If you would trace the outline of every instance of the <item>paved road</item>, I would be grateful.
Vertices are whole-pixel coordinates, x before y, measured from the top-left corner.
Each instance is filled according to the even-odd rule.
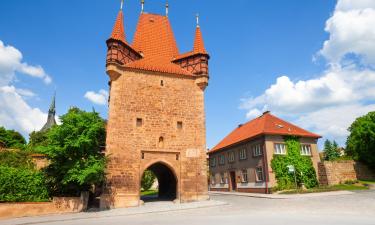
[[[228,202],[229,204],[212,207],[170,212],[141,214],[137,215],[120,215],[122,210],[117,211],[112,211],[101,214],[94,218],[59,221],[43,223],[54,225],[60,224],[73,225],[87,225],[120,224],[139,225],[143,224],[158,225],[199,225],[197,224],[212,225],[232,224],[241,225],[249,224],[264,225],[281,225],[285,224],[292,225],[315,225],[319,224],[356,225],[366,224],[371,225],[375,225],[375,191],[364,191],[349,195],[330,196],[309,198],[289,199],[270,199],[223,195],[221,196],[212,196],[212,200]]]

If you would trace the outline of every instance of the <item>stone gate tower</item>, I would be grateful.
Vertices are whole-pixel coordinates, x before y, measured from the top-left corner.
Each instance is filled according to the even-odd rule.
[[[204,96],[204,91],[208,83],[208,64],[209,56],[204,47],[201,31],[197,21],[193,51],[180,54],[171,27],[168,16],[146,13],[142,10],[132,44],[126,41],[123,21],[122,8],[118,14],[111,36],[107,41],[107,48],[106,71],[109,76],[110,92],[106,147],[106,154],[109,158],[107,169],[107,179],[101,199],[101,208],[113,208],[135,206],[141,204],[140,198],[141,178],[146,169],[153,170],[159,182],[159,196],[182,202],[208,199],[207,184]]]

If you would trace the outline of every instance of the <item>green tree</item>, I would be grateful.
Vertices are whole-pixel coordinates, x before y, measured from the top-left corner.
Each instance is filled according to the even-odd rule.
[[[338,147],[338,143],[337,145],[336,141],[331,142],[330,140],[326,139],[325,143],[324,144],[324,160],[331,161],[338,159],[340,156],[339,150]]]
[[[68,196],[75,196],[79,195],[81,191],[88,191],[94,185],[99,185],[104,180],[105,158],[100,151],[105,142],[105,121],[95,112],[86,112],[77,108],[71,108],[68,113],[60,117],[62,124],[51,128],[48,132],[48,146],[46,146],[44,152],[49,156],[51,163],[45,170],[47,177],[47,181],[52,195],[59,196],[63,195]]]
[[[144,191],[146,191],[150,189],[155,181],[156,178],[153,172],[149,170],[145,170],[145,172],[143,174],[141,182],[141,186]]]
[[[300,152],[301,147],[298,138],[292,136],[288,136],[284,138],[287,149],[287,155],[274,155],[271,164],[272,169],[275,173],[276,179],[277,179],[278,189],[289,189],[295,187],[294,174],[288,172],[288,165],[293,165],[295,168],[296,179],[298,184],[304,183],[307,188],[311,188],[317,186],[318,182],[316,177],[316,173],[314,168],[310,157],[301,155]]]
[[[367,115],[357,118],[351,125],[348,129],[350,133],[347,139],[346,144],[347,145],[346,150],[346,154],[354,158],[353,159],[361,161],[367,164],[370,168],[375,169],[375,112],[369,112]]]
[[[0,127],[0,142],[4,143],[5,147],[10,148],[24,149],[25,147],[26,141],[24,137],[18,132],[14,130],[8,130],[3,127]]]
[[[29,141],[27,147],[28,150],[32,152],[43,153],[44,153],[45,147],[49,146],[48,145],[48,130],[46,131],[34,131],[29,134]]]

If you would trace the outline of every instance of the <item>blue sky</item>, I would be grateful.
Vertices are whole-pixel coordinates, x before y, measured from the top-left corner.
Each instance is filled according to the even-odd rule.
[[[169,16],[180,51],[184,52],[192,49],[195,26],[195,14],[199,11],[201,27],[206,47],[211,56],[210,65],[210,80],[206,93],[207,147],[212,147],[240,123],[244,123],[266,109],[271,110],[274,114],[327,137],[336,139],[343,145],[347,134],[345,130],[355,117],[374,109],[372,94],[360,94],[358,98],[346,100],[339,97],[356,94],[358,87],[347,86],[351,81],[346,78],[352,73],[362,79],[365,75],[371,82],[373,77],[373,49],[364,48],[358,44],[365,36],[372,42],[374,37],[366,34],[372,32],[367,20],[362,20],[360,12],[355,19],[365,27],[358,35],[350,38],[346,42],[339,38],[341,33],[340,29],[354,29],[352,24],[345,23],[339,13],[350,13],[369,10],[370,17],[375,6],[369,0],[341,0],[337,2],[333,0],[317,0],[311,1],[289,0],[285,1],[273,0],[252,1],[246,0],[231,1],[197,0],[170,0]],[[53,92],[57,90],[57,114],[64,114],[70,106],[76,106],[90,111],[93,106],[103,117],[107,117],[107,106],[93,103],[84,97],[86,92],[91,91],[97,93],[101,89],[107,90],[108,77],[105,73],[106,40],[109,36],[120,5],[120,0],[68,0],[62,1],[40,0],[31,1],[23,0],[0,1],[0,39],[4,48],[11,46],[19,51],[23,57],[15,67],[8,66],[11,60],[1,60],[1,54],[7,54],[0,52],[0,86],[8,87],[0,98],[0,102],[4,106],[0,113],[0,125],[19,130],[25,134],[33,127],[40,126],[40,122],[47,111]],[[136,25],[140,12],[139,0],[126,0],[124,6],[125,30],[128,42],[132,40]],[[159,0],[146,0],[145,11],[163,14],[165,1]],[[24,110],[19,113],[19,108],[11,107],[17,103],[12,98],[23,104]],[[349,115],[331,116],[340,109]],[[39,73],[33,73],[23,68],[39,68]],[[12,115],[26,123],[10,121]],[[29,109],[31,117],[22,118],[23,113],[28,113]],[[325,23],[331,19],[331,28]],[[6,81],[1,82],[7,76],[12,76]],[[46,77],[51,77],[52,82],[46,81]],[[366,86],[367,93],[373,90]],[[349,53],[357,57],[348,57]],[[339,27],[342,22],[344,28]]]

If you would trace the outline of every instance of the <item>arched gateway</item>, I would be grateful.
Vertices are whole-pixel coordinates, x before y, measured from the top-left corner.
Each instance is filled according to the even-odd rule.
[[[109,158],[106,181],[101,199],[101,208],[112,208],[134,206],[140,205],[140,182],[144,171],[149,168],[159,177],[160,195],[183,202],[208,199],[205,130],[204,91],[208,83],[208,64],[209,56],[205,49],[199,25],[197,23],[194,45],[192,51],[180,54],[167,16],[145,13],[141,13],[132,44],[126,41],[123,23],[123,13],[120,9],[111,37],[107,41],[107,52],[106,71],[109,76],[110,91],[106,146],[105,154]]]

